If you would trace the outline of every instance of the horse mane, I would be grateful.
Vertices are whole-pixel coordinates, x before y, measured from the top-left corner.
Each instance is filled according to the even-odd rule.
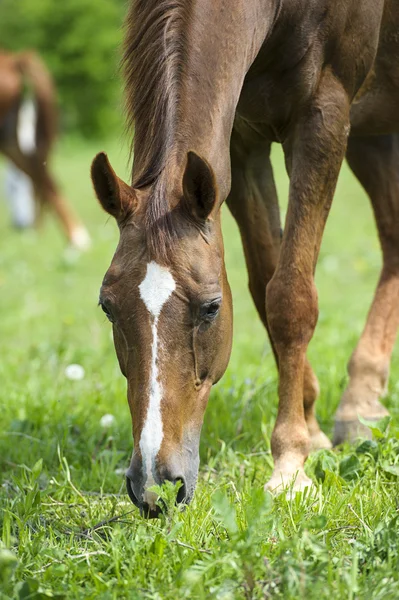
[[[134,188],[152,187],[146,210],[146,225],[149,232],[154,230],[155,246],[165,245],[165,240],[156,238],[167,238],[172,233],[166,189],[166,178],[162,177],[173,146],[175,127],[179,114],[180,91],[184,66],[186,59],[186,34],[189,24],[190,12],[190,0],[133,0],[127,15],[123,60],[123,67],[125,79],[125,99],[128,131],[135,136],[130,150],[134,157],[134,167],[132,173],[132,184]]]

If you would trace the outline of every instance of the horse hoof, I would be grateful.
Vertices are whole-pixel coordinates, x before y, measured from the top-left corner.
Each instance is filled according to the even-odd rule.
[[[315,451],[323,449],[330,449],[332,448],[332,444],[329,438],[328,438],[321,430],[316,433],[310,436],[311,442],[311,451]]]
[[[91,241],[90,236],[88,232],[85,227],[79,226],[74,229],[71,234],[70,239],[71,246],[76,249],[80,251],[85,251],[89,249],[91,245]]]
[[[294,472],[284,473],[278,470],[274,471],[270,480],[264,485],[264,490],[272,493],[278,495],[285,492],[287,494],[287,498],[289,499],[298,492],[303,492],[305,489],[314,487],[312,480],[307,476],[303,468]]]
[[[369,428],[361,423],[357,418],[353,420],[336,420],[335,423],[333,439],[333,445],[336,446],[342,443],[347,442],[352,443],[361,438],[364,439],[371,439],[372,436]]]

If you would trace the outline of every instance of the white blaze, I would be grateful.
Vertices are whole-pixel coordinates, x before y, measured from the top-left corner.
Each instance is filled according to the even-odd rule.
[[[24,155],[29,155],[35,152],[36,148],[36,127],[37,121],[36,106],[32,99],[28,99],[23,101],[19,110],[17,126],[17,136],[19,148]]]
[[[139,286],[140,296],[152,318],[152,336],[151,363],[149,379],[149,400],[146,418],[139,444],[146,473],[146,482],[144,488],[144,498],[150,505],[154,504],[156,497],[150,492],[145,491],[155,483],[152,470],[153,464],[160,449],[163,437],[163,430],[161,408],[162,392],[162,384],[159,379],[158,358],[158,322],[163,306],[176,288],[175,282],[169,270],[153,261],[147,264],[146,276]]]

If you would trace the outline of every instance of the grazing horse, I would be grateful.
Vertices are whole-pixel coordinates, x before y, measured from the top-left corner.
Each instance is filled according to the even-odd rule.
[[[102,207],[119,223],[120,241],[99,293],[101,306],[113,324],[116,353],[127,381],[135,447],[126,479],[130,498],[149,515],[157,514],[156,495],[150,487],[165,480],[182,481],[177,500],[190,502],[197,477],[200,430],[211,386],[221,378],[229,361],[232,333],[232,302],[225,269],[219,209],[225,200],[239,225],[249,274],[249,287],[260,316],[270,336],[279,372],[279,411],[270,443],[275,467],[266,487],[271,490],[291,484],[296,491],[312,484],[303,467],[311,449],[331,446],[314,417],[319,384],[305,355],[319,316],[314,274],[322,236],[344,155],[372,201],[382,248],[384,265],[365,329],[349,363],[349,382],[336,415],[335,443],[359,435],[358,415],[374,420],[388,413],[379,400],[386,386],[391,353],[399,321],[399,81],[399,4],[394,0],[134,0],[128,13],[124,58],[128,123],[134,127],[134,159],[131,187],[117,177],[104,153],[97,155],[91,168],[94,187]],[[271,142],[283,145],[290,182],[289,201],[283,237],[270,159]]]
[[[47,163],[56,135],[56,105],[54,87],[49,73],[37,55],[32,52],[19,53],[15,54],[0,52],[0,152],[4,155],[21,171],[31,179],[36,198],[43,206],[47,205],[53,209],[60,220],[68,239],[72,245],[82,250],[88,246],[90,239],[87,231],[74,214],[62,196]],[[32,97],[26,102],[25,95],[26,86]]]

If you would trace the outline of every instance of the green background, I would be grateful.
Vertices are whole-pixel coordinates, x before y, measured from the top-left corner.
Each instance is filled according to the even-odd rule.
[[[131,422],[126,399],[126,385],[117,365],[109,324],[97,306],[98,290],[119,238],[115,224],[97,205],[89,179],[90,162],[98,150],[106,150],[117,173],[128,180],[128,142],[121,133],[121,84],[117,76],[123,2],[115,0],[0,0],[0,41],[5,48],[39,48],[56,78],[62,112],[63,134],[52,162],[64,193],[89,228],[93,243],[90,251],[81,255],[68,249],[54,217],[49,215],[41,229],[17,233],[11,229],[2,190],[4,163],[0,167],[0,598],[178,599],[182,598],[395,599],[399,596],[399,528],[398,519],[399,475],[399,360],[394,351],[388,395],[384,401],[393,417],[389,430],[376,429],[374,442],[313,453],[305,468],[316,484],[311,494],[290,500],[283,495],[273,498],[262,490],[272,471],[270,437],[277,411],[277,375],[269,343],[250,298],[240,240],[236,227],[226,208],[222,209],[227,268],[234,298],[234,342],[230,365],[222,381],[212,390],[201,439],[201,469],[193,503],[183,513],[173,507],[173,490],[161,491],[170,508],[167,517],[150,522],[143,520],[126,496],[123,476],[132,452]],[[345,165],[326,229],[316,274],[320,308],[318,327],[308,350],[322,388],[316,411],[323,430],[331,437],[334,413],[347,380],[346,364],[363,327],[381,265],[380,251],[368,199]],[[280,148],[273,148],[273,162],[284,217],[288,186]],[[64,369],[75,362],[86,370],[82,381],[67,380]],[[109,412],[116,418],[106,431],[99,420]]]

